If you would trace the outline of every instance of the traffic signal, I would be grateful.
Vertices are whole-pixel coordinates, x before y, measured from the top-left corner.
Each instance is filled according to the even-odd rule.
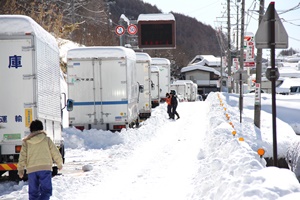
[[[171,14],[158,14],[149,14],[149,18],[147,18],[146,14],[143,14],[142,20],[139,16],[138,25],[138,40],[139,48],[150,48],[154,49],[165,48],[175,48],[176,46],[175,27],[175,20],[173,15]],[[160,16],[163,15],[163,17]]]

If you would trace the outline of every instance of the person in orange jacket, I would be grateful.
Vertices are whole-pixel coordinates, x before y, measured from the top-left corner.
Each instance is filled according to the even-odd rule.
[[[171,105],[171,97],[169,93],[166,93],[166,98],[167,108],[167,112],[169,116],[169,120],[170,119],[172,118]]]

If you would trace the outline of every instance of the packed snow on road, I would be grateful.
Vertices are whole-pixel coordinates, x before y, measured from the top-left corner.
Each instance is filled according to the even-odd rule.
[[[181,102],[177,108],[181,118],[175,121],[168,119],[166,104],[162,104],[154,109],[150,118],[143,122],[140,128],[124,130],[114,133],[109,131],[93,130],[86,130],[82,132],[74,128],[65,128],[66,160],[61,175],[53,177],[53,195],[50,200],[99,199],[114,200],[118,199],[137,200],[169,199],[178,200],[220,199],[225,200],[260,199],[300,199],[300,186],[296,176],[298,172],[274,167],[266,167],[266,161],[255,152],[260,148],[265,149],[265,156],[272,156],[272,118],[271,114],[262,110],[262,124],[260,130],[253,125],[253,107],[245,108],[243,112],[243,124],[238,123],[240,119],[236,96],[225,93],[210,93],[206,101],[186,102]],[[278,143],[278,156],[286,156],[287,152],[294,150],[299,142],[298,136],[288,124],[279,119],[277,123]],[[28,183],[22,181],[17,184],[12,182],[0,183],[0,199],[28,199]],[[254,94],[245,97],[245,105],[249,104],[254,101]],[[270,100],[270,95],[265,98]]]

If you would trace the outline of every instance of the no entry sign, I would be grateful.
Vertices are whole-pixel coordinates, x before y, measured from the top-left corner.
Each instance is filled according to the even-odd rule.
[[[116,34],[120,36],[124,34],[125,32],[125,28],[124,27],[119,25],[119,26],[116,27],[115,32]]]
[[[130,25],[129,25],[127,30],[129,34],[134,35],[136,34],[138,29],[136,25],[132,24]]]

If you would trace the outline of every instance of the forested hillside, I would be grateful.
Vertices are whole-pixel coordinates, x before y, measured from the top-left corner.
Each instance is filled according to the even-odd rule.
[[[0,14],[24,14],[30,16],[47,30],[52,33],[57,37],[68,39],[87,46],[108,45],[119,45],[119,38],[115,33],[115,28],[119,23],[120,17],[123,13],[129,20],[137,20],[139,14],[156,13],[162,13],[156,6],[145,3],[141,0],[45,0],[41,1],[25,0],[0,0]],[[164,50],[146,50],[152,57],[156,56],[169,58],[172,62],[172,69],[173,75],[178,75],[180,68],[186,66],[191,59],[196,55],[203,54],[211,54],[216,56],[220,56],[220,49],[215,30],[210,26],[202,23],[193,18],[177,13],[173,13],[176,20],[176,49]]]

